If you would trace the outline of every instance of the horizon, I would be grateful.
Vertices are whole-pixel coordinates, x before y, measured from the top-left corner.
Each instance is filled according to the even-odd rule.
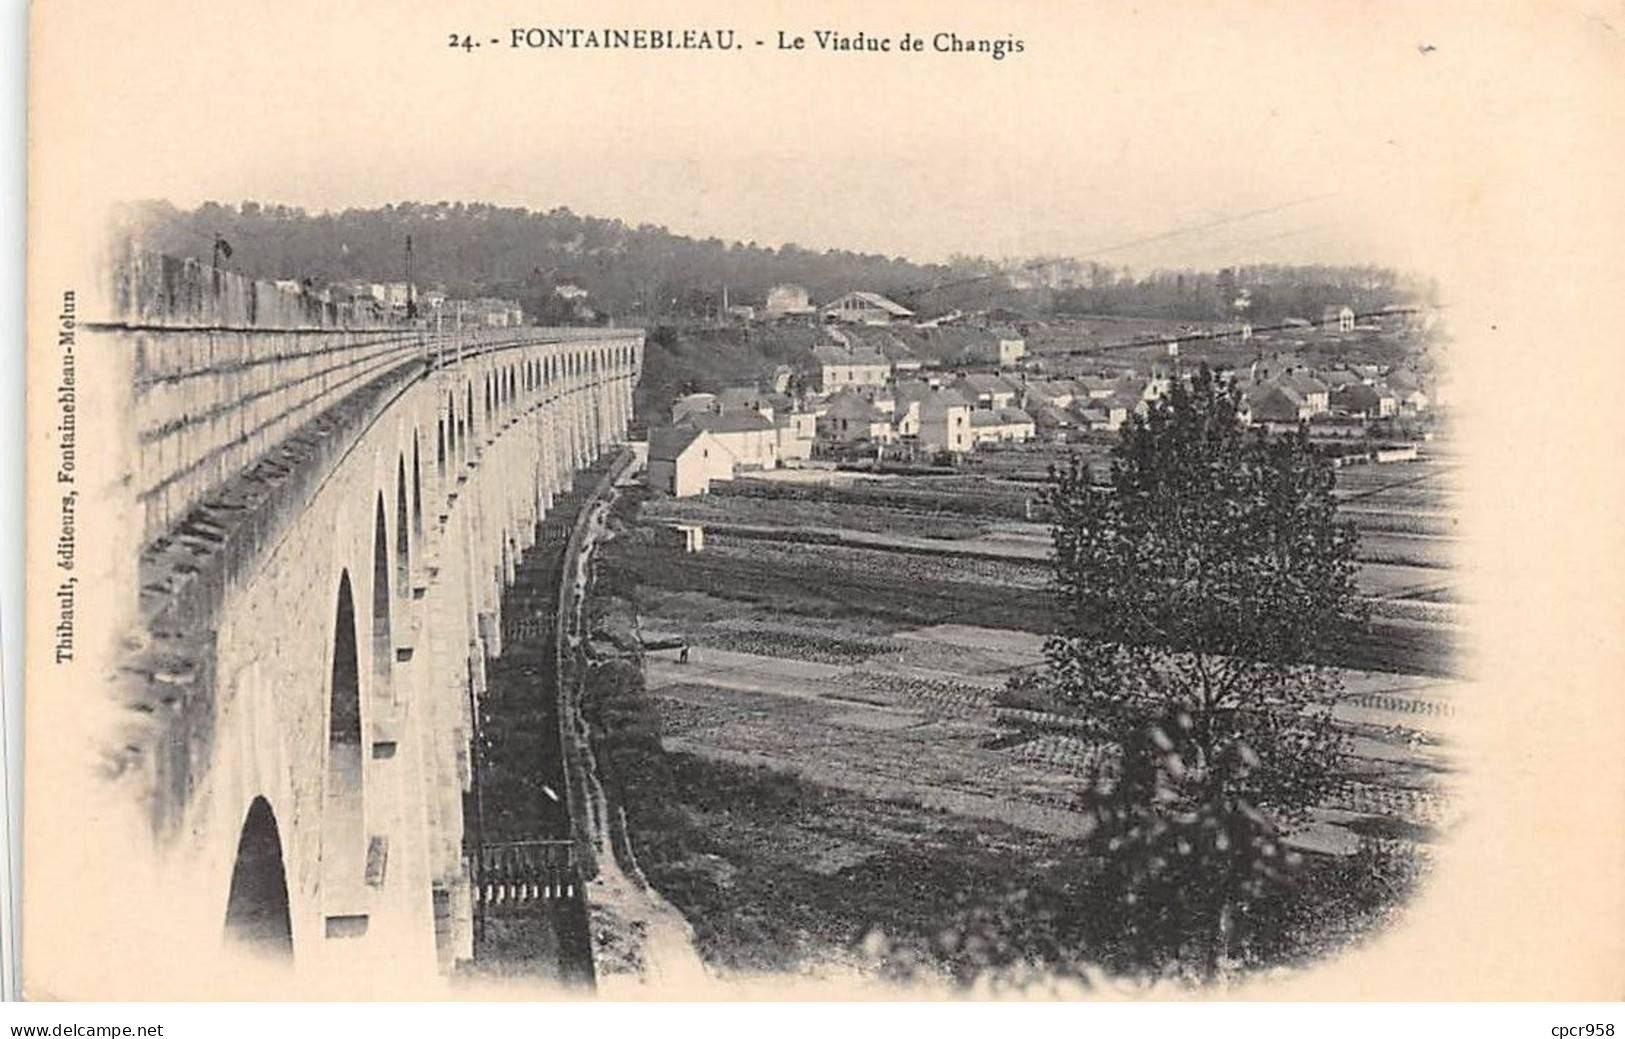
[[[312,206],[280,198],[241,198],[234,200],[201,195],[194,201],[182,202],[173,197],[132,199],[127,206],[163,204],[187,215],[211,204],[241,212],[244,204],[252,203],[264,209],[283,207],[311,218],[375,212],[406,206],[487,206],[502,210],[519,210],[530,216],[546,216],[560,209],[581,220],[618,221],[629,229],[648,227],[697,242],[719,240],[726,246],[753,247],[776,252],[789,248],[815,253],[841,252],[862,256],[876,256],[922,266],[952,267],[956,260],[995,264],[1007,275],[1056,263],[1099,264],[1138,280],[1161,273],[1204,273],[1256,267],[1370,269],[1386,271],[1400,277],[1424,277],[1423,273],[1373,259],[1291,259],[1259,258],[1212,262],[1131,263],[1109,254],[1203,233],[1217,224],[1234,225],[1322,200],[1300,200],[1188,227],[1170,228],[1084,254],[1044,252],[1020,254],[993,254],[957,251],[944,257],[923,257],[904,251],[863,248],[850,243],[809,243],[792,240],[775,241],[726,235],[718,232],[680,228],[653,220],[639,220],[616,214],[586,211],[565,203],[546,205],[491,201],[473,198],[394,199],[365,204]],[[1288,232],[1270,237],[1288,237],[1300,232]]]

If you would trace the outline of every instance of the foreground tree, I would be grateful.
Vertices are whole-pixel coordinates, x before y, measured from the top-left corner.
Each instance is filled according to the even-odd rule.
[[[1053,511],[1056,580],[1062,612],[1059,630],[1048,642],[1047,691],[1077,710],[1104,751],[1089,796],[1099,822],[1095,839],[1120,882],[1123,940],[1148,963],[1173,961],[1182,969],[1210,975],[1246,941],[1237,926],[1287,878],[1282,866],[1291,858],[1280,839],[1340,782],[1345,747],[1329,713],[1341,687],[1326,651],[1364,616],[1354,588],[1356,533],[1336,516],[1333,467],[1315,452],[1304,432],[1273,436],[1245,429],[1238,415],[1239,394],[1204,369],[1125,426],[1104,487],[1096,484],[1086,463],[1056,473],[1047,500]]]

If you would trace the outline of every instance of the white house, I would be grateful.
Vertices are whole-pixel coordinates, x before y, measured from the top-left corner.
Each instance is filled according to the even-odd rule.
[[[720,414],[696,413],[685,418],[683,424],[706,431],[732,459],[736,468],[757,469],[772,469],[778,466],[778,434],[774,423],[758,412],[751,410],[736,410]]]
[[[689,426],[678,426],[652,431],[649,442],[649,454],[645,479],[650,488],[680,497],[708,493],[711,481],[731,479],[733,473],[732,457],[705,431]]]
[[[944,389],[931,392],[919,401],[918,439],[920,443],[935,450],[961,454],[971,451],[974,443],[970,418],[973,409],[965,399],[953,390]]]
[[[880,353],[866,348],[846,349],[830,344],[824,344],[813,348],[814,359],[819,368],[822,392],[829,393],[856,386],[884,386],[891,376],[892,364]]]

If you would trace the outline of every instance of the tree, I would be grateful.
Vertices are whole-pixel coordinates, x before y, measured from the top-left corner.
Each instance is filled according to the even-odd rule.
[[[1235,950],[1237,921],[1282,881],[1287,852],[1279,840],[1340,782],[1345,746],[1330,716],[1341,682],[1325,660],[1336,639],[1365,619],[1354,587],[1356,532],[1336,516],[1335,469],[1310,444],[1306,431],[1274,436],[1244,430],[1238,416],[1239,393],[1204,368],[1126,426],[1112,456],[1108,486],[1096,486],[1086,462],[1054,473],[1050,490],[1061,625],[1046,645],[1048,692],[1076,709],[1103,750],[1089,797],[1099,823],[1096,839],[1114,866],[1130,909],[1123,926],[1148,959],[1169,958],[1209,975]]]

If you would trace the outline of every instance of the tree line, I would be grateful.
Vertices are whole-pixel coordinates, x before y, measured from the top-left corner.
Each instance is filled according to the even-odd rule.
[[[218,238],[230,244],[228,267],[255,278],[308,280],[317,287],[350,280],[406,281],[408,236],[412,240],[411,280],[461,297],[494,296],[516,300],[544,324],[580,320],[580,313],[554,291],[565,284],[586,288],[595,318],[629,323],[717,316],[725,297],[733,303],[760,303],[776,283],[798,284],[821,302],[856,288],[890,295],[923,315],[996,308],[1035,317],[1084,313],[1205,320],[1245,317],[1255,321],[1297,316],[1315,319],[1326,304],[1352,303],[1361,310],[1425,298],[1431,288],[1377,267],[1256,265],[1215,271],[1159,270],[1137,275],[1127,268],[1066,259],[1015,264],[959,254],[942,263],[918,263],[899,256],[690,237],[653,225],[576,214],[564,206],[545,211],[480,203],[409,202],[323,213],[251,200],[232,205],[209,201],[189,210],[154,200],[131,205],[127,221],[147,245],[169,254],[210,258]]]

